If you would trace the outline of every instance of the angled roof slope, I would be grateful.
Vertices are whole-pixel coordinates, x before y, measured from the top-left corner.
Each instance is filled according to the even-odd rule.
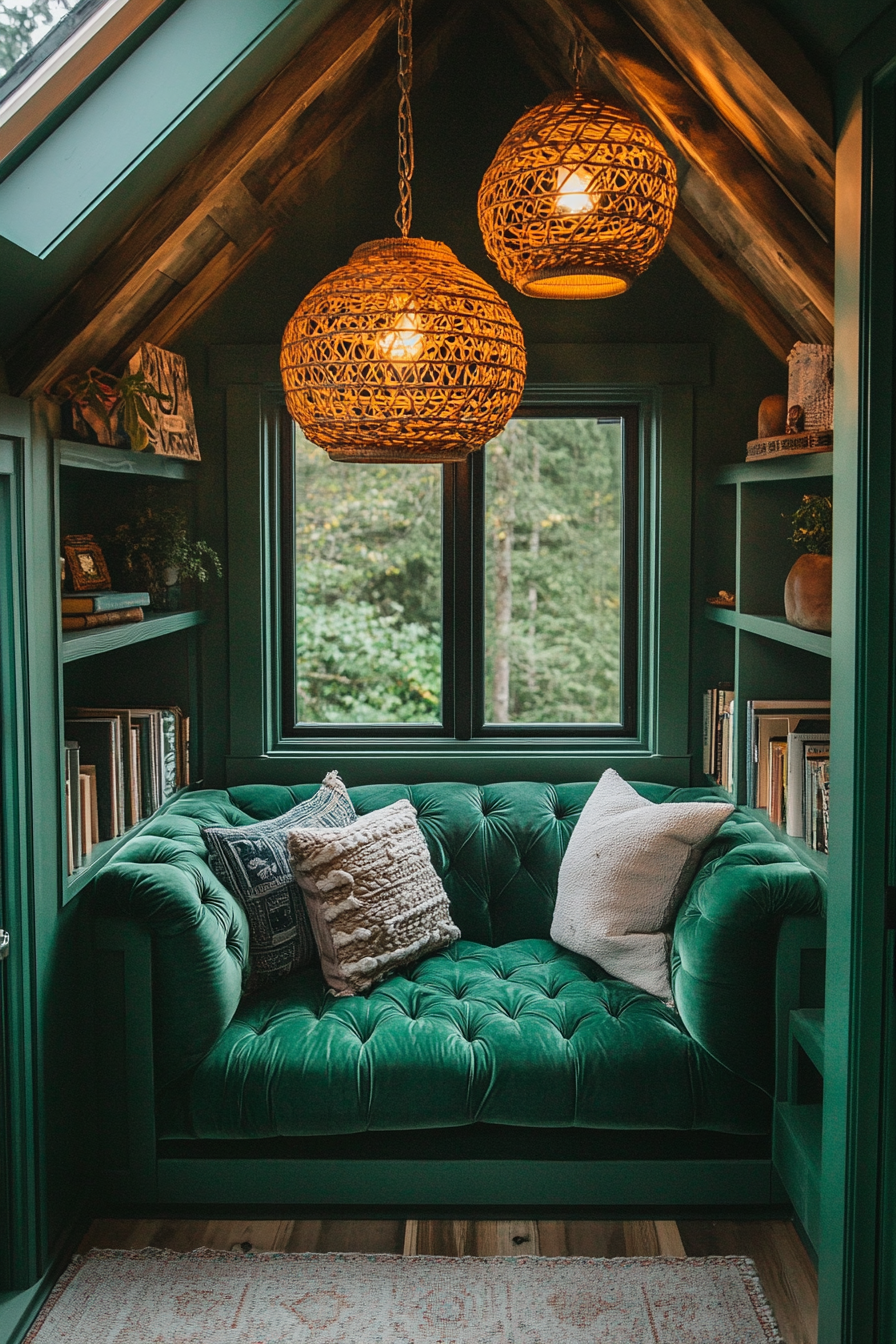
[[[831,340],[833,309],[833,157],[827,92],[808,67],[799,68],[801,96],[783,92],[756,51],[748,51],[703,0],[493,0],[493,12],[548,89],[568,83],[570,41],[577,36],[586,45],[586,80],[633,107],[655,127],[679,165],[681,201],[670,244],[716,299],[745,319],[770,350],[782,359],[794,339]],[[168,344],[264,249],[314,184],[338,170],[342,149],[372,106],[394,96],[394,5],[385,0],[298,0],[264,0],[265,16],[292,17],[291,44],[276,51],[274,71],[260,65],[238,111],[209,118],[201,149],[135,210],[111,232],[85,269],[68,277],[50,305],[8,344],[6,362],[11,388],[21,393],[38,391],[74,368],[121,363],[143,339]],[[441,44],[470,15],[470,0],[416,0],[415,63],[418,80],[437,59]],[[123,172],[106,194],[120,198],[140,177]],[[175,16],[207,0],[186,0]],[[305,24],[296,28],[295,15],[305,5]],[[244,63],[258,62],[249,42]],[[786,68],[800,67],[797,51]]]

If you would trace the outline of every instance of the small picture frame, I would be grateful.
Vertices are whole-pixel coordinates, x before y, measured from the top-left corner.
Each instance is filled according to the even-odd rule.
[[[66,565],[69,588],[75,592],[85,592],[111,589],[111,580],[102,550],[92,534],[70,534],[63,538],[63,549]]]

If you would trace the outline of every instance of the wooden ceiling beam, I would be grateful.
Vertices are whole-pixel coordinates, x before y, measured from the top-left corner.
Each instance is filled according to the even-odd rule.
[[[390,0],[350,0],[169,186],[127,231],[112,243],[60,300],[17,340],[7,356],[9,382],[23,394],[32,394],[56,383],[66,372],[119,358],[142,323],[156,323],[161,309],[178,298],[185,282],[195,286],[197,273],[211,267],[209,274],[233,274],[222,254],[256,252],[276,222],[256,183],[270,176],[271,166],[289,154],[299,126],[320,102],[341,104],[315,131],[330,139],[336,132],[336,122],[351,116],[360,97],[363,72],[393,28],[396,14]],[[325,147],[315,146],[304,133],[299,138],[306,154],[318,160]],[[354,75],[354,87],[348,100],[337,96]]]
[[[538,0],[538,8],[559,51],[566,51],[574,35],[585,41],[587,60],[635,107],[651,121],[687,170],[680,173],[681,200],[702,227],[748,275],[804,341],[831,341],[833,329],[833,250],[764,169],[740,139],[684,79],[614,0]],[[532,11],[531,0],[525,0],[525,10]]]
[[[736,134],[740,137],[780,186],[821,230],[829,243],[833,240],[834,206],[834,151],[702,0],[621,0],[622,7]]]
[[[785,359],[798,335],[765,297],[757,286],[701,227],[683,205],[678,204],[668,245],[719,303],[746,323],[776,358]],[[506,3],[499,7],[500,17],[522,58],[551,91],[568,86],[567,62],[553,44],[545,43],[529,25],[524,17]]]
[[[745,321],[770,352],[784,362],[797,339],[798,334],[767,300],[762,293],[695,220],[683,205],[678,205],[667,244],[714,298],[726,309]]]

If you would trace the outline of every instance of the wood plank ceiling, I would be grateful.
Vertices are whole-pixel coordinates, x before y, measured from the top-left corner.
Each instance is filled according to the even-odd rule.
[[[495,0],[495,10],[518,49],[549,88],[563,88],[570,80],[569,46],[575,37],[585,45],[585,81],[638,111],[658,132],[679,166],[680,203],[669,244],[717,300],[744,319],[775,355],[783,359],[794,340],[833,340],[833,155],[827,92],[808,68],[799,69],[804,97],[789,97],[771,77],[775,32],[762,57],[746,49],[702,0]],[[352,134],[372,108],[394,95],[394,5],[388,0],[350,0],[205,149],[6,354],[10,385],[22,394],[37,393],[75,369],[122,364],[143,340],[169,344],[240,274],[320,181],[338,171]],[[469,0],[418,0],[414,65],[423,78],[470,9]],[[725,0],[745,9],[751,0]],[[778,54],[790,40],[781,33]]]

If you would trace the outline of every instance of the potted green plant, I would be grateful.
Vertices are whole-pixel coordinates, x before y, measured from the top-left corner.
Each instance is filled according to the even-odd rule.
[[[832,579],[832,498],[807,494],[789,520],[792,530],[790,541],[795,548],[803,551],[789,572],[785,585],[785,614],[788,622],[803,629],[827,633],[831,631]]]
[[[155,387],[140,371],[117,376],[92,366],[85,374],[71,375],[58,384],[53,395],[67,410],[71,417],[71,431],[77,437],[107,446],[122,446],[126,437],[133,451],[144,451],[150,443],[149,430],[155,426],[156,420],[152,402],[163,411],[171,410],[172,398]]]
[[[150,595],[151,610],[179,610],[182,582],[189,579],[204,585],[214,575],[221,578],[222,566],[218,554],[206,541],[190,538],[186,513],[178,507],[156,503],[152,498],[129,521],[118,524],[109,541],[117,548],[121,563],[131,581],[146,588]]]

